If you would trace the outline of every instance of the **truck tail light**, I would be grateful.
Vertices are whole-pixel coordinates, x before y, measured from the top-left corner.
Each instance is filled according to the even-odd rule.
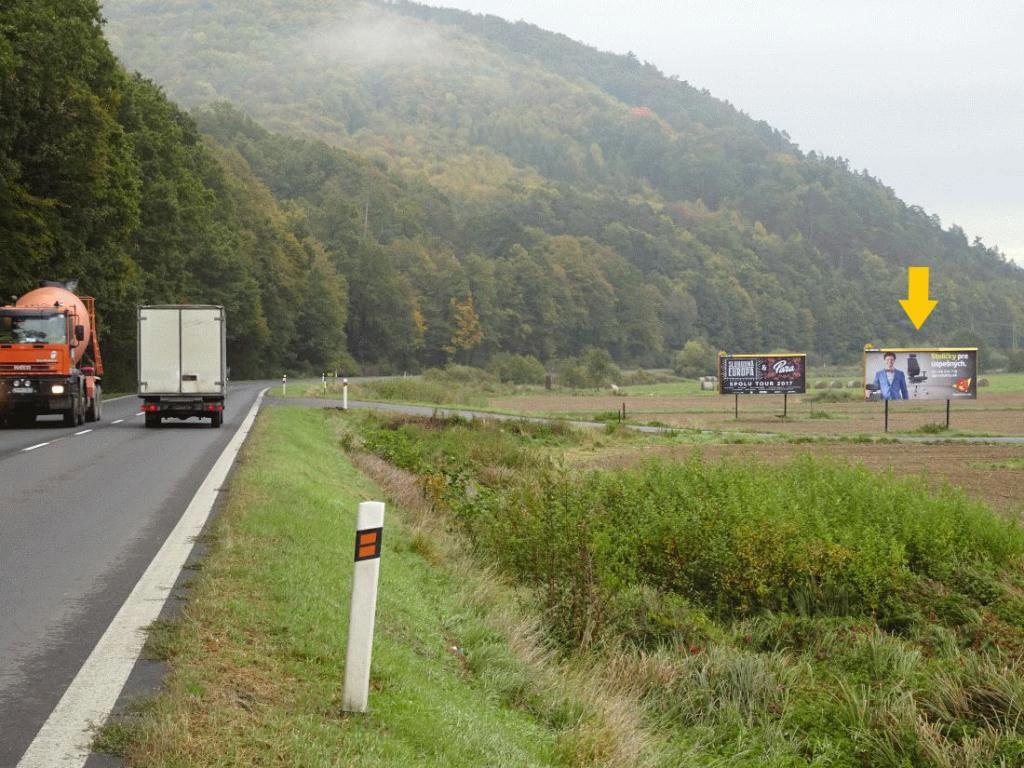
[[[158,404],[152,403],[143,403],[142,408],[143,412],[157,412],[159,407]]]
[[[219,411],[223,411],[224,407],[222,403],[206,403],[204,409],[204,410],[214,412]]]

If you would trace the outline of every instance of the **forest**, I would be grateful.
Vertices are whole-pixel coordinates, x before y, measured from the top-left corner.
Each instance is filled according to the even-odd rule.
[[[0,290],[15,296],[42,278],[76,279],[98,299],[110,376],[130,387],[134,369],[134,309],[137,303],[215,302],[228,308],[230,362],[236,378],[325,370],[401,372],[454,363],[484,364],[499,352],[532,355],[547,364],[597,347],[625,365],[661,366],[691,339],[733,351],[796,349],[831,362],[852,362],[865,343],[981,343],[995,361],[1024,335],[1024,272],[993,248],[899,198],[878,179],[842,160],[802,151],[782,132],[631,55],[608,54],[526,24],[406,3],[247,0],[231,3],[66,0],[18,1],[0,10]],[[938,310],[917,334],[899,306],[910,264],[931,266]]]

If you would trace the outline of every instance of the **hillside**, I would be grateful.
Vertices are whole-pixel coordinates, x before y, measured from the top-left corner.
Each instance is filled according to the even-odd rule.
[[[529,25],[407,3],[323,2],[210,4],[186,1],[111,0],[105,5],[113,45],[127,62],[164,85],[172,96],[193,107],[231,101],[270,130],[347,149],[434,193],[445,225],[425,221],[418,234],[398,233],[374,206],[363,206],[369,235],[386,251],[420,253],[454,285],[440,300],[415,279],[408,303],[450,325],[452,300],[473,300],[483,331],[482,346],[466,356],[480,358],[499,348],[550,356],[572,354],[589,344],[608,348],[621,359],[657,362],[694,335],[730,349],[801,347],[833,359],[853,359],[865,341],[952,341],[972,334],[995,346],[1010,346],[1012,322],[1024,327],[1024,270],[897,197],[878,180],[848,168],[844,160],[803,153],[781,132],[634,58],[607,54]],[[898,305],[909,263],[933,266],[933,295],[943,303],[922,334],[915,334]],[[444,359],[440,344],[427,338],[417,355],[423,363]],[[296,191],[281,188],[269,167],[261,177],[288,200]],[[540,296],[522,280],[524,271],[537,274]],[[513,280],[496,292],[489,283],[499,277]],[[510,262],[519,262],[513,276],[499,274]],[[399,273],[410,274],[399,256]]]
[[[191,119],[151,82],[123,71],[104,39],[97,3],[78,0],[44,0],[4,5],[0,11],[0,283],[7,299],[35,287],[39,279],[79,279],[80,291],[96,296],[109,391],[135,386],[135,310],[137,303],[223,303],[230,318],[228,339],[230,363],[235,377],[266,375],[267,368],[317,368],[345,361],[346,284],[318,243],[304,232],[301,217],[284,209],[236,153],[207,144]]]

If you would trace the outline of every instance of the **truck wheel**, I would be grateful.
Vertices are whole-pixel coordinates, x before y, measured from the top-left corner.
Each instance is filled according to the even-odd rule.
[[[73,401],[72,407],[69,409],[63,412],[63,426],[70,427],[76,426],[77,422],[78,410]]]
[[[223,421],[223,412],[214,412],[211,418],[211,426],[215,428],[221,428]]]
[[[94,392],[94,396],[89,402],[85,417],[87,422],[96,422],[100,420],[101,402],[101,389],[99,385],[95,385]]]
[[[161,419],[158,413],[152,412],[147,412],[145,415],[145,427],[150,428],[159,427],[161,424]]]

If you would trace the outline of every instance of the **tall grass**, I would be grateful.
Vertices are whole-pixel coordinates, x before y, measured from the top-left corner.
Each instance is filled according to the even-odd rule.
[[[571,429],[553,435],[540,425],[498,426],[476,422],[366,421],[364,446],[417,473],[435,514],[461,532],[476,556],[525,586],[543,614],[545,634],[566,656],[598,660],[612,677],[638,685],[647,717],[663,734],[662,766],[940,766],[1024,765],[1024,571],[1024,531],[955,491],[932,492],[921,483],[806,457],[781,465],[704,461],[698,456],[682,464],[650,463],[626,470],[580,472],[553,459],[553,455],[583,438]]]

